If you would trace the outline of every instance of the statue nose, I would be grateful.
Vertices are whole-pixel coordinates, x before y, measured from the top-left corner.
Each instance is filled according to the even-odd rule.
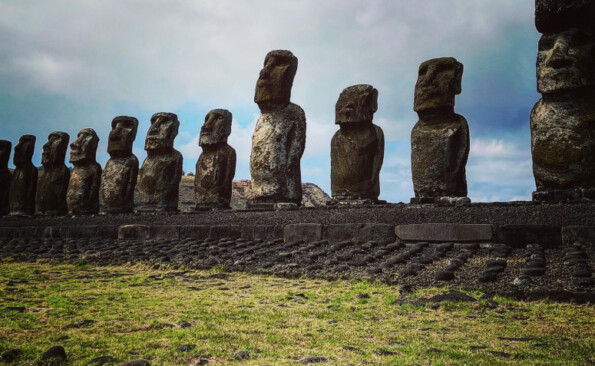
[[[550,54],[546,60],[546,65],[553,68],[559,68],[568,66],[573,62],[568,55],[568,45],[564,42],[557,40],[555,43]]]

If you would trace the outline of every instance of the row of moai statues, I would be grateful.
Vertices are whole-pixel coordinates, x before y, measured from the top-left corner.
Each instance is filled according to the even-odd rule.
[[[595,200],[595,21],[595,0],[536,0],[536,27],[543,35],[540,40],[537,61],[537,87],[542,96],[531,112],[531,144],[536,191],[532,194],[535,201]],[[23,135],[15,149],[14,163],[16,167],[11,177],[7,166],[11,148],[10,141],[0,141],[0,214],[30,214],[35,212],[53,214],[66,212],[86,214],[99,212],[99,201],[104,211],[110,213],[131,212],[134,208],[133,192],[137,181],[138,161],[131,151],[139,123],[134,117],[116,117],[113,122],[107,149],[111,157],[103,172],[95,160],[98,138],[93,129],[82,129],[71,148],[72,173],[63,165],[69,136],[58,131],[49,135],[42,158],[43,170],[40,175],[31,162],[35,140],[35,136]],[[420,64],[414,97],[414,109],[420,118],[411,132],[411,164],[415,197],[411,198],[411,203],[443,203],[456,204],[468,202],[465,169],[469,153],[469,128],[466,119],[454,112],[455,96],[461,93],[463,65],[453,58],[436,58]],[[261,111],[253,136],[250,163],[252,186],[249,207],[263,208],[300,206],[302,200],[300,162],[305,147],[306,121],[304,111],[289,99],[299,60],[289,51],[277,50],[268,53],[256,84],[254,100]],[[340,127],[331,140],[331,203],[381,203],[379,177],[384,155],[384,136],[381,128],[373,124],[373,116],[378,108],[378,91],[370,85],[360,84],[343,89],[337,101],[335,122]],[[177,116],[171,113],[156,113],[152,118],[145,144],[147,157],[140,171],[139,202],[147,211],[176,211],[182,168],[182,155],[172,147],[179,128]],[[229,208],[236,161],[235,150],[226,143],[231,130],[232,116],[228,110],[216,109],[208,113],[201,129],[199,144],[203,149],[196,166],[195,191],[197,209]]]

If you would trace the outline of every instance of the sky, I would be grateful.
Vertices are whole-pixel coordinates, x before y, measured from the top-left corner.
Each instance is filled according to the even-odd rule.
[[[73,142],[80,128],[94,128],[100,138],[97,160],[104,166],[109,157],[106,151],[111,119],[122,114],[138,118],[140,128],[133,148],[141,163],[146,156],[143,146],[151,115],[157,112],[176,112],[181,124],[175,147],[183,154],[185,172],[194,171],[199,154],[198,135],[205,116],[210,109],[225,108],[234,114],[229,144],[236,149],[238,158],[235,179],[249,179],[250,139],[260,112],[253,100],[255,85],[267,51],[289,49],[300,60],[292,91],[292,102],[304,108],[307,121],[306,149],[302,158],[302,181],[314,183],[330,194],[330,140],[339,127],[334,124],[334,107],[341,90],[354,84],[371,84],[379,91],[378,108],[373,121],[383,129],[386,141],[384,162],[380,175],[381,198],[390,202],[407,202],[414,195],[411,178],[410,133],[418,118],[413,109],[413,95],[419,63],[435,57],[454,57],[464,65],[462,92],[456,99],[455,111],[466,118],[470,127],[471,145],[467,170],[469,197],[475,202],[530,200],[535,186],[532,173],[529,124],[530,110],[540,97],[536,92],[535,63],[539,35],[534,26],[534,1],[509,0],[197,0],[193,1],[159,0],[0,0],[0,138],[16,142],[23,133],[38,136],[33,163],[40,166],[42,147],[51,131],[67,131]]]

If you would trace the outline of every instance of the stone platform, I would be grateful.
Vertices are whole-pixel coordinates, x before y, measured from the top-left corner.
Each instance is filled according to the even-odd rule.
[[[320,208],[274,211],[247,210],[202,212],[191,214],[159,214],[62,217],[7,217],[0,219],[0,259],[24,261],[46,260],[76,263],[82,260],[103,265],[143,263],[154,266],[164,265],[185,268],[208,268],[219,265],[231,270],[274,274],[292,277],[304,275],[319,278],[366,278],[396,284],[423,286],[451,285],[530,297],[536,294],[595,301],[592,272],[595,262],[595,204],[568,204],[498,203],[494,204],[473,204],[468,207],[443,207],[396,204],[370,207]]]

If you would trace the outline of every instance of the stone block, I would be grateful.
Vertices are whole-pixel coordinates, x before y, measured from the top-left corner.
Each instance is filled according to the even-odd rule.
[[[150,239],[150,227],[146,225],[138,225],[134,224],[132,225],[123,225],[118,228],[118,239],[142,240]]]
[[[358,224],[353,223],[351,224],[339,224],[327,225],[323,228],[322,239],[331,243],[335,243],[345,241],[354,241],[360,243],[368,241],[375,241],[383,244],[393,242],[395,241],[396,237],[394,229],[394,225],[370,223]]]
[[[496,228],[496,238],[499,243],[503,243],[513,247],[524,247],[528,244],[540,244],[546,247],[556,247],[562,244],[561,228],[559,227],[546,225],[503,225]]]
[[[60,228],[58,227],[49,226],[44,228],[43,227],[42,235],[42,239],[56,239],[60,238]]]
[[[330,225],[325,225],[323,229],[322,235],[322,239],[332,243],[340,242],[345,241],[358,240],[358,235],[360,230],[363,226],[363,224],[332,224]]]
[[[11,239],[18,238],[18,228],[12,227],[0,227],[0,239],[7,240]]]
[[[210,230],[210,226],[206,225],[193,225],[189,226],[180,226],[179,233],[180,239],[196,239],[203,240],[209,237]]]
[[[98,226],[66,226],[60,228],[60,237],[63,239],[76,239],[93,238],[97,236]]]
[[[562,227],[561,231],[562,241],[563,245],[571,245],[577,242],[584,244],[588,244],[595,245],[595,225],[588,226],[570,226]]]
[[[97,231],[96,236],[103,239],[117,239],[118,237],[118,227],[115,225],[103,225],[97,227]]]
[[[322,239],[322,231],[323,225],[319,224],[311,223],[301,223],[299,224],[293,224],[285,225],[283,229],[283,238],[285,242],[291,242],[295,241],[302,240],[306,242],[311,242],[318,241]]]
[[[242,233],[242,228],[238,225],[212,225],[210,229],[208,237],[219,239],[224,238],[236,239],[241,237]]]
[[[151,239],[179,240],[180,236],[180,230],[179,226],[173,225],[159,225],[157,226],[151,226],[149,235]]]
[[[463,224],[441,223],[429,223],[425,224],[396,225],[395,229],[395,233],[398,238],[404,241],[449,242],[484,241],[491,241],[493,238],[493,229],[492,225],[482,224]]]
[[[265,225],[255,225],[253,231],[253,239],[260,239],[264,240],[273,239],[278,239],[283,237],[283,226]]]
[[[37,238],[41,237],[42,231],[42,229],[37,227],[19,227],[18,230],[18,237],[24,239],[30,239]]]

